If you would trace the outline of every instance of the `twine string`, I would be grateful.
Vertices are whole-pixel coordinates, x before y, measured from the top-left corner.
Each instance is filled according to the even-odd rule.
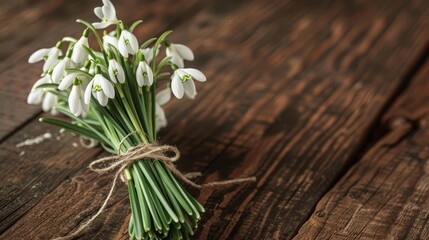
[[[108,202],[111,198],[117,184],[118,178],[119,178],[126,183],[127,178],[123,176],[123,171],[129,166],[138,160],[147,159],[154,159],[163,162],[165,165],[175,176],[188,185],[197,189],[201,189],[204,187],[228,187],[233,185],[257,181],[255,177],[241,178],[229,180],[211,182],[203,184],[198,184],[188,179],[201,176],[201,173],[197,172],[186,174],[179,171],[174,164],[180,157],[180,152],[176,147],[167,145],[160,145],[156,143],[148,144],[144,144],[129,148],[124,154],[121,154],[120,148],[121,149],[124,139],[135,133],[130,133],[123,139],[119,145],[119,155],[107,156],[94,161],[88,165],[91,170],[100,174],[104,174],[116,169],[112,185],[107,196],[99,210],[89,220],[82,224],[72,233],[63,237],[56,238],[53,240],[66,240],[73,239],[78,236],[85,229],[104,211],[107,206]],[[167,153],[175,153],[171,157]]]

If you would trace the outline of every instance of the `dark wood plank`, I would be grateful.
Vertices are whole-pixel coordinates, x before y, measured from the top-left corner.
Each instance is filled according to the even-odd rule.
[[[78,169],[85,169],[89,160],[94,159],[101,149],[82,150],[78,155],[71,154],[78,149],[71,147],[73,143],[78,144],[78,138],[71,137],[62,138],[59,144],[55,144],[54,140],[30,147],[15,148],[17,144],[28,138],[34,138],[43,133],[44,129],[48,129],[53,135],[51,140],[56,138],[57,129],[38,123],[37,120],[40,115],[40,106],[30,106],[26,104],[26,96],[39,73],[40,66],[33,65],[29,66],[27,62],[28,52],[22,55],[16,55],[22,60],[0,73],[0,86],[6,88],[0,91],[0,140],[14,133],[11,137],[7,138],[0,146],[0,163],[3,169],[9,169],[0,173],[2,181],[0,188],[0,233],[12,225],[48,193],[70,177]],[[198,5],[196,1],[185,1],[189,4],[179,10],[164,10],[169,6],[180,6],[184,3],[177,0],[174,4],[165,2],[159,3],[153,2],[144,4],[130,1],[127,5],[119,4],[118,12],[122,9],[133,9],[137,11],[129,12],[125,18],[141,18],[148,15],[147,28],[137,30],[136,34],[140,36],[152,34],[162,31],[175,22],[182,19],[181,15],[195,10]],[[62,23],[61,29],[77,33],[81,30],[81,26],[73,21]],[[59,32],[50,32],[43,37],[60,39]],[[31,120],[30,124],[25,126],[16,133],[13,132]],[[139,11],[142,6],[150,7],[143,11]],[[23,52],[28,51],[29,46],[25,46]],[[93,11],[88,7],[86,14]],[[67,148],[63,155],[62,148]],[[129,7],[134,3],[136,8]],[[70,167],[70,162],[76,163]],[[75,12],[71,13],[75,19]],[[23,151],[26,155],[20,156]],[[69,8],[65,5],[64,10]],[[52,16],[49,21],[53,21]],[[53,39],[48,39],[54,43]]]
[[[224,20],[246,28],[230,30],[232,36],[223,38],[224,42],[239,39],[250,44],[249,48],[264,55],[250,55],[255,59],[259,59],[260,68],[245,63],[242,68],[261,79],[253,85],[240,78],[235,82],[244,82],[237,94],[226,93],[220,101],[204,106],[205,109],[216,109],[217,113],[224,102],[230,105],[219,117],[227,115],[229,121],[210,133],[218,135],[221,142],[229,141],[229,145],[215,157],[205,175],[207,181],[256,174],[259,179],[257,188],[239,188],[233,191],[224,191],[211,198],[212,190],[204,191],[199,198],[205,200],[208,210],[198,237],[202,239],[242,239],[246,238],[269,239],[286,239],[294,236],[297,228],[303,223],[316,204],[336,178],[353,160],[369,130],[391,94],[396,91],[413,61],[406,52],[410,51],[416,54],[422,50],[428,39],[427,22],[428,5],[419,1],[407,6],[404,2],[389,2],[389,7],[383,2],[372,1],[347,3],[332,1],[316,6],[303,2],[299,4],[295,2],[278,8],[277,14],[272,14],[273,23],[266,19],[259,21],[265,24],[251,31],[247,20],[258,15],[257,9],[263,12],[264,4],[245,7],[240,13],[244,20],[236,18]],[[262,127],[257,118],[274,118],[274,123],[267,128]],[[289,76],[286,71],[282,74],[280,68],[285,69],[285,65],[298,70],[298,74]],[[261,61],[267,61],[276,67],[267,68]],[[258,102],[246,107],[247,100]],[[401,36],[411,36],[413,44],[406,39]],[[270,106],[277,101],[285,105]],[[262,38],[257,32],[264,32]],[[243,71],[237,70],[238,77]],[[243,126],[237,125],[249,121]]]
[[[259,178],[256,188],[248,187],[219,191],[206,189],[199,195],[208,210],[196,238],[204,239],[247,238],[269,239],[274,238],[283,239],[292,237],[297,227],[303,223],[315,205],[335,179],[351,161],[370,128],[390,97],[404,81],[403,77],[419,54],[428,39],[426,2],[393,1],[388,3],[381,1],[361,1],[357,2],[327,1],[316,6],[310,1],[295,2],[289,1],[216,1],[182,27],[178,28],[173,36],[179,42],[191,43],[199,60],[193,65],[207,72],[208,84],[198,86],[199,93],[197,102],[174,102],[166,107],[170,126],[161,134],[162,142],[178,145],[185,157],[178,165],[185,170],[206,170],[204,181],[245,176],[256,174]],[[75,174],[83,179],[74,193],[66,195],[74,200],[64,205],[58,200],[70,186],[65,182],[54,189],[3,235],[13,239],[30,235],[49,237],[70,231],[90,214],[82,214],[79,207],[87,206],[94,212],[94,201],[104,198],[108,185],[79,199],[79,194],[94,187],[94,174],[84,168]],[[130,208],[121,200],[108,209],[109,214],[98,221],[84,237],[97,239],[126,238],[126,217]],[[56,233],[51,227],[58,221],[55,217],[49,219],[50,213],[66,222]],[[63,210],[64,218],[59,215],[58,208]],[[43,222],[34,220],[42,217]]]
[[[295,239],[429,239],[429,123],[427,102],[429,97],[429,85],[427,84],[429,76],[429,61],[407,90],[393,106],[383,119],[390,124],[390,131],[368,151],[362,159],[321,199],[311,217],[303,226]]]

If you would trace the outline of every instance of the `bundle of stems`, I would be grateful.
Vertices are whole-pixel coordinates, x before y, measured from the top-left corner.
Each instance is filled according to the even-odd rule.
[[[93,10],[102,21],[91,24],[83,20],[77,21],[87,26],[80,39],[65,37],[53,47],[38,50],[29,59],[30,63],[44,60],[42,76],[34,85],[28,97],[29,104],[42,104],[43,110],[66,115],[70,119],[45,117],[39,120],[73,132],[85,137],[98,141],[105,150],[111,153],[120,155],[133,147],[157,142],[157,131],[167,123],[162,105],[169,101],[172,93],[179,99],[183,97],[194,98],[196,94],[194,79],[202,82],[206,80],[204,74],[195,68],[184,68],[184,60],[193,60],[193,52],[187,47],[180,44],[174,44],[165,39],[172,31],[168,31],[156,38],[152,38],[139,45],[137,39],[132,32],[143,21],[138,21],[129,26],[116,18],[115,8],[109,0],[103,0],[104,5]],[[176,179],[164,162],[157,159],[141,159],[128,166],[123,172],[128,188],[132,216],[129,225],[129,234],[131,239],[189,239],[197,225],[204,208]],[[92,32],[98,44],[98,49],[91,48],[88,43],[88,37]],[[114,30],[101,36],[98,30],[114,25]],[[166,50],[166,57],[160,57],[158,53],[163,46]],[[165,87],[161,92],[157,89],[164,81]],[[64,55],[62,49],[68,44]]]

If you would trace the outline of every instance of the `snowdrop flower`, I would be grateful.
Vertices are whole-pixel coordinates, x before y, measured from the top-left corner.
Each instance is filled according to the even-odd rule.
[[[59,58],[63,54],[60,48],[58,47],[54,47],[50,52],[48,55],[48,56],[43,67],[43,71],[46,71],[52,68],[53,67],[60,61]]]
[[[27,98],[27,103],[30,104],[39,104],[42,102],[45,91],[43,88],[36,88],[39,86],[43,84],[51,82],[50,81],[50,77],[48,74],[36,81],[36,82],[33,86]]]
[[[156,114],[156,119],[155,117],[156,123],[156,131],[160,131],[159,130],[167,125],[167,121],[164,110],[163,111],[162,105],[166,104],[171,98],[171,90],[168,88],[166,88],[158,93],[156,96],[155,106]]]
[[[45,93],[42,104],[42,110],[46,112],[51,111],[51,114],[56,115],[57,111],[56,111],[53,109],[58,102],[58,97],[54,94],[50,92],[45,92]]]
[[[133,34],[126,30],[122,30],[120,37],[118,41],[118,49],[122,56],[126,58],[128,58],[129,54],[132,55],[136,54],[139,48],[137,39]]]
[[[114,5],[108,0],[103,0],[103,4],[105,4],[101,7],[95,7],[94,12],[97,17],[101,19],[101,22],[96,22],[92,24],[96,29],[102,29],[107,27],[113,24],[115,24],[119,22],[116,16],[116,11]]]
[[[89,104],[85,104],[84,99],[84,91],[85,91],[81,80],[77,78],[75,78],[73,82],[73,86],[68,99],[69,106],[70,112],[71,112],[76,116],[87,113],[89,109]]]
[[[151,86],[153,83],[153,73],[151,69],[148,64],[144,61],[141,61],[138,66],[136,72],[136,76],[137,82],[140,87],[145,86]]]
[[[167,57],[171,57],[171,58],[170,62],[176,65],[180,68],[184,68],[184,60],[186,60],[190,61],[194,60],[194,55],[191,49],[188,47],[184,45],[180,44],[174,44],[170,43],[167,47],[166,49],[166,53]]]
[[[84,47],[82,46],[89,47],[88,42],[88,29],[85,29],[85,30],[82,36],[76,43],[73,48],[73,52],[71,58],[73,61],[74,62],[79,64],[87,60],[88,56],[88,53]]]
[[[105,51],[108,51],[109,49],[109,44],[112,45],[117,49],[118,47],[118,39],[113,36],[109,35],[104,35],[103,38],[103,47]]]
[[[125,75],[124,71],[122,67],[116,60],[112,59],[110,60],[109,61],[109,65],[108,70],[110,79],[115,83],[119,82],[120,83],[124,83],[125,81]]]
[[[196,69],[190,68],[179,68],[173,73],[171,86],[173,94],[179,99],[181,99],[185,93],[189,98],[193,99],[196,95],[196,90],[195,86],[194,79],[201,82],[205,82],[206,78],[204,74],[200,71]]]
[[[52,81],[55,83],[61,83],[59,82],[63,79],[65,72],[65,71],[67,68],[71,68],[73,65],[73,63],[70,57],[71,53],[71,51],[70,49],[65,58],[62,59],[54,68],[52,74]]]
[[[113,99],[115,95],[114,87],[113,86],[105,77],[100,74],[96,74],[94,78],[91,81],[86,88],[85,92],[84,99],[85,104],[89,105],[90,103],[91,97],[91,93],[98,101],[102,106],[106,106],[108,102],[108,98]]]
[[[47,74],[38,80],[36,82],[33,86],[27,98],[27,103],[30,104],[38,104],[42,103],[42,110],[46,112],[51,110],[51,114],[55,115],[58,112],[52,109],[57,104],[58,100],[58,98],[56,95],[49,92],[42,88],[36,88],[39,86],[46,83],[50,83],[50,76],[51,75]]]
[[[152,61],[153,55],[153,48],[144,48],[146,49],[142,49],[141,51],[144,57],[146,62],[149,63]],[[157,56],[159,52],[159,48],[161,47],[158,47],[157,52],[156,50],[155,56]]]
[[[50,48],[46,48],[40,49],[33,53],[29,58],[28,62],[32,64],[38,62],[42,60],[46,60],[43,66],[43,71],[47,71],[48,70],[54,66],[59,62],[59,58],[62,54],[62,52],[60,49],[62,43],[60,42],[54,47]]]
[[[43,48],[36,51],[29,57],[28,62],[31,64],[38,62],[47,58],[50,52],[53,48]]]

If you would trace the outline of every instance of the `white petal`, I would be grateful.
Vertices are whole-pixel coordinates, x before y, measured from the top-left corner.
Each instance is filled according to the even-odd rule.
[[[102,8],[103,14],[104,12],[104,17],[105,17],[110,21],[115,22],[117,20],[116,17],[116,13],[115,8],[111,2],[109,1],[108,0]]]
[[[46,71],[53,67],[60,61],[58,58],[61,54],[62,56],[62,51],[59,49],[55,47],[49,52],[48,57],[43,67],[43,71]]]
[[[147,63],[143,61],[138,64],[142,66],[142,75],[145,71],[147,75],[146,77],[143,77],[144,81],[144,84],[142,85],[149,86],[153,84],[153,73],[151,69]]]
[[[194,82],[192,79],[191,79],[187,80],[187,81],[183,83],[184,90],[186,94],[189,98],[194,99],[197,93],[196,90]]]
[[[45,95],[42,105],[42,109],[46,112],[52,109],[55,105],[57,101],[57,97],[54,94],[47,92]]]
[[[170,101],[171,97],[171,92],[170,88],[166,88],[162,90],[156,95],[156,101],[159,105],[163,105]]]
[[[79,90],[77,86],[74,86],[71,91],[68,99],[70,111],[76,116],[79,116],[82,112],[82,107],[80,101],[80,97],[78,92]]]
[[[61,79],[62,80],[66,66],[66,62],[64,58],[63,60],[58,63],[55,67],[52,74],[52,81],[55,83],[60,83]]]
[[[48,74],[43,77],[37,80],[33,86],[32,87],[32,91],[35,90],[36,90],[36,88],[42,84],[49,83],[50,79],[50,75]]]
[[[136,54],[139,48],[137,38],[133,35],[135,34],[129,33],[129,41],[132,52],[131,50],[130,54]]]
[[[40,61],[44,59],[45,56],[49,56],[48,55],[51,49],[49,48],[43,48],[38,50],[31,55],[28,60],[29,63],[35,63]]]
[[[142,87],[144,85],[143,72],[143,62],[140,62],[137,68],[136,73],[136,79],[139,86]]]
[[[153,54],[152,48],[146,48],[142,50],[142,53],[144,57],[146,62],[148,63],[152,60]]]
[[[118,46],[118,39],[115,38],[115,37],[108,35],[104,35],[103,38],[103,46],[106,51],[109,49],[109,44],[114,46],[117,50]]]
[[[171,44],[175,47],[174,48],[180,56],[182,58],[190,61],[194,60],[194,55],[191,49],[188,47],[182,44]]]
[[[116,61],[112,59],[113,60],[109,60],[109,65],[108,70],[109,76],[112,82],[117,83],[117,80],[115,75],[115,71],[117,68]]]
[[[118,42],[118,49],[122,56],[126,58],[128,58],[129,54],[128,56],[128,51],[123,32],[122,32]]]
[[[169,57],[173,55],[174,55],[170,48],[168,46],[166,49],[166,56]]]
[[[180,69],[183,71],[192,76],[194,79],[199,81],[202,82],[206,81],[206,76],[200,71],[196,69],[190,68],[183,68],[185,69]]]
[[[102,11],[102,7],[96,7],[95,9],[94,7],[94,12],[97,17],[101,19],[103,19],[104,16]]]
[[[151,86],[153,83],[153,73],[150,67],[145,63],[147,66],[146,68],[148,81],[148,86]]]
[[[118,72],[117,77],[119,79],[117,79],[120,83],[124,83],[125,81],[125,74],[123,69],[121,65],[118,64],[118,69],[117,67]]]
[[[60,83],[58,87],[59,90],[63,91],[69,88],[71,85],[77,74],[78,73],[71,73],[64,77],[64,78]]]
[[[103,92],[104,91],[100,91],[96,92],[97,99],[100,104],[100,105],[105,106],[106,106],[108,102],[108,98],[107,97]]]
[[[37,89],[30,92],[27,98],[27,103],[30,104],[40,104],[42,101],[43,93],[44,93],[43,89]]]
[[[88,38],[87,38],[83,36],[79,40],[75,45],[73,49],[72,55],[71,59],[76,63],[80,63],[85,61],[87,59],[88,55],[88,52],[81,46],[85,46],[88,47]]]
[[[184,88],[182,83],[178,75],[176,73],[173,77],[172,82],[172,86],[171,84],[173,94],[179,99],[183,98],[184,92]]]
[[[95,27],[94,28],[98,29],[102,29],[107,27],[113,24],[110,22],[96,22],[91,24]]]
[[[159,130],[167,125],[167,121],[164,110],[162,108],[160,105],[156,104],[156,131],[160,131]]]
[[[176,54],[174,54],[170,57],[172,57],[170,60],[170,62],[176,65],[180,68],[183,68],[184,66],[184,62],[182,58]]]
[[[92,88],[94,81],[93,79],[91,82],[90,80],[90,82],[86,88],[84,95],[84,100],[85,104],[89,105],[90,104],[91,96]]]
[[[100,84],[105,95],[110,98],[113,99],[115,95],[115,91],[113,85],[106,79],[102,76],[100,74],[101,78],[100,76],[98,83]]]

